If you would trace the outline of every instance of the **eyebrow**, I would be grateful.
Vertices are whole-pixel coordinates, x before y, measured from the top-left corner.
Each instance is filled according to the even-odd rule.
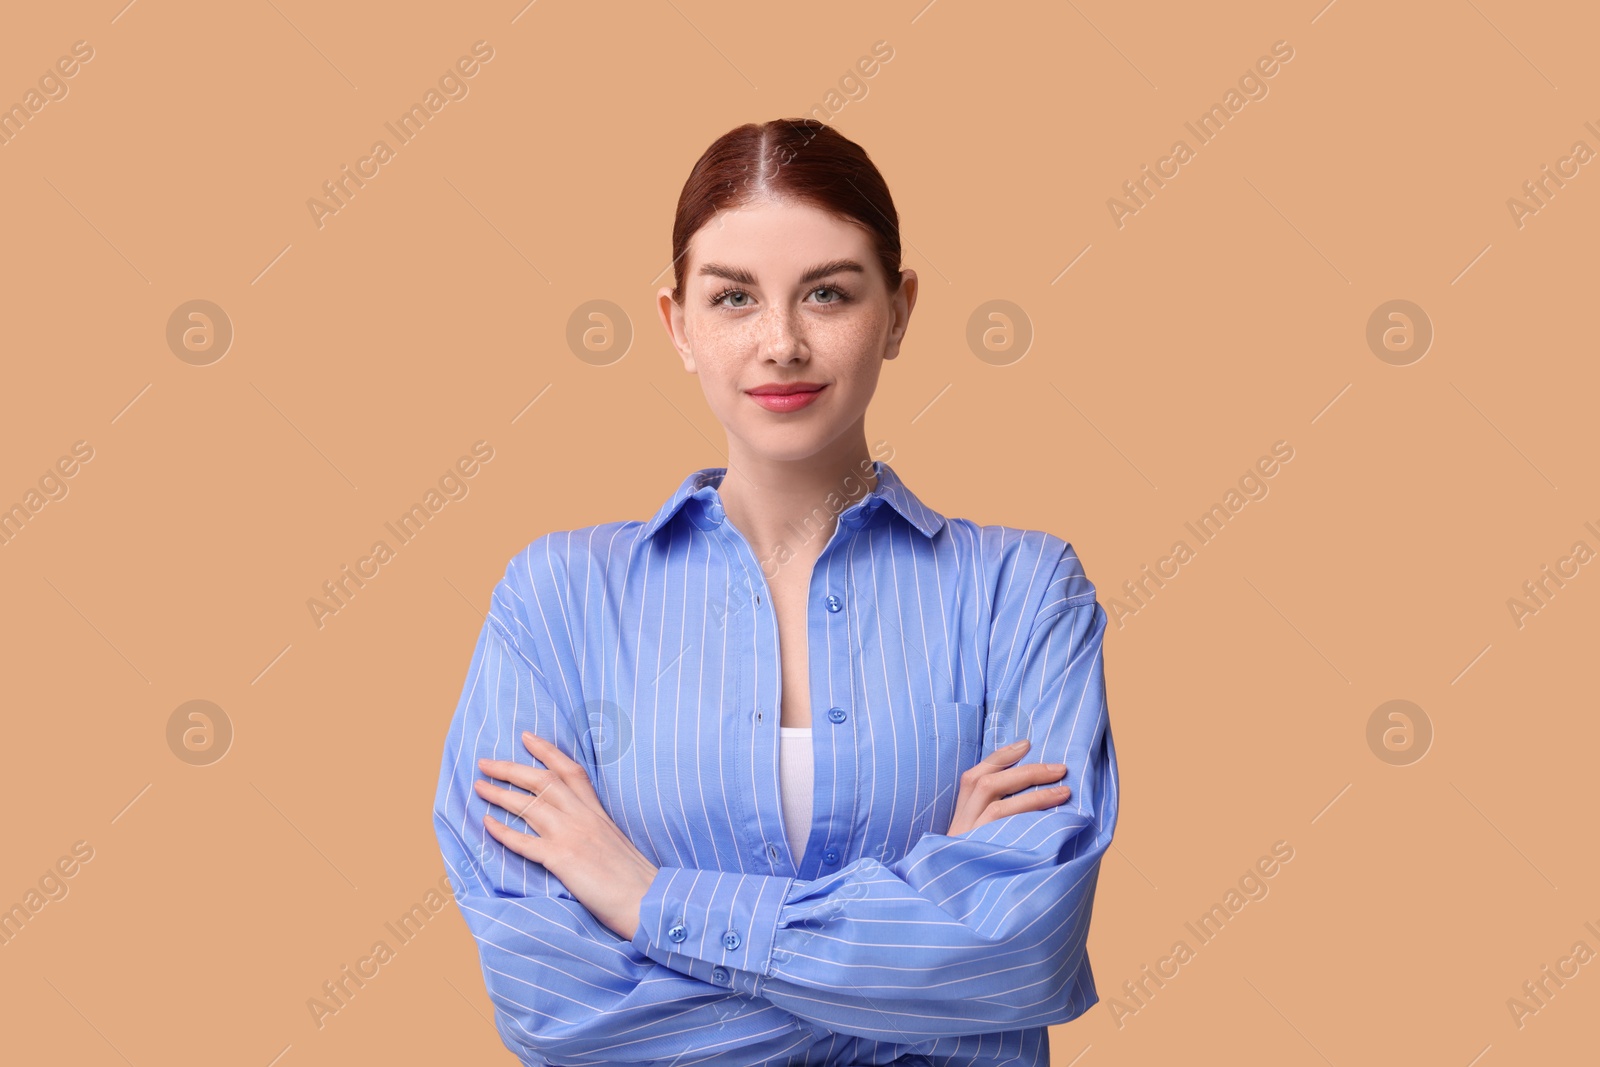
[[[865,269],[860,263],[852,259],[844,258],[825,263],[811,268],[804,273],[799,280],[802,285],[807,284],[837,273],[850,272],[865,274]],[[714,276],[738,283],[752,286],[757,284],[754,275],[746,269],[722,264],[707,262],[696,273],[702,276]]]

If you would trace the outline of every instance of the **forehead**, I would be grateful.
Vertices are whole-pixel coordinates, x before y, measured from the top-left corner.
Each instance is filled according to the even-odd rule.
[[[797,274],[823,260],[847,257],[861,259],[872,256],[872,242],[865,228],[849,220],[842,219],[811,204],[788,201],[763,200],[718,212],[691,238],[689,259],[696,265],[710,261],[744,267],[759,274]]]

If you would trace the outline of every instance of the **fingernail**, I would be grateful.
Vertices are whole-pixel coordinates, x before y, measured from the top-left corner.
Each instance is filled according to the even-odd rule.
[[[1064,764],[1056,763],[1050,763],[1048,766],[1051,771],[1057,773],[1064,772],[1066,768]]]
[[[1028,739],[1024,738],[1005,746],[1006,750],[1013,750],[1022,747],[1028,743]]]

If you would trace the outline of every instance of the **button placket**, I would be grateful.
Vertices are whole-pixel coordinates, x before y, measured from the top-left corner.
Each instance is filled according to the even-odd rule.
[[[751,855],[771,873],[777,874],[783,856],[769,831],[775,829],[762,825],[761,811],[781,811],[781,795],[775,778],[765,778],[755,784],[771,802],[765,805],[741,784],[741,792],[746,799],[747,822],[757,840],[751,847]],[[762,590],[771,591],[747,538],[731,523],[719,522],[730,566],[742,577],[757,607],[770,598],[762,596]],[[761,729],[766,709],[760,701],[740,721],[749,727],[749,745],[752,756],[757,760],[776,755],[779,743],[776,729],[770,732]],[[768,668],[760,656],[748,669],[754,674],[747,674],[746,657],[740,656],[738,673],[737,691],[744,697],[755,699],[757,690],[765,691]],[[777,621],[774,611],[769,607],[755,611],[751,622],[758,640],[764,636],[776,646]],[[781,695],[782,677],[780,660],[773,656],[770,669],[772,693]],[[775,728],[780,724],[774,697],[772,723]],[[719,504],[719,517],[726,517]]]
[[[858,687],[857,656],[858,649],[853,616],[873,609],[868,601],[853,604],[850,612],[844,612],[844,598],[853,590],[853,572],[856,555],[853,539],[844,549],[845,555],[830,571],[829,584],[836,590],[828,594],[825,603],[835,628],[842,626],[842,656],[839,663],[828,663],[830,692],[843,697],[842,706],[830,707],[826,717],[837,727],[843,726],[849,718],[849,709],[860,710],[864,705],[864,696]],[[832,787],[833,804],[821,859],[824,867],[835,868],[844,861],[843,847],[847,844],[861,798],[859,771],[862,757],[858,747],[863,724],[858,722],[837,737],[833,749],[854,754],[835,766]],[[860,510],[855,530],[864,527],[879,499],[874,495]]]

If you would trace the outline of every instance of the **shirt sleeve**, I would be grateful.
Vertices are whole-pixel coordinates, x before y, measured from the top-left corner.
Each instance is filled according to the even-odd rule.
[[[1069,545],[1062,554],[1039,597],[1032,624],[1015,625],[1015,641],[996,633],[991,642],[992,683],[986,696],[984,755],[1026,735],[1033,745],[1019,763],[1059,762],[1068,768],[1060,783],[1072,786],[1072,797],[1053,808],[1008,815],[957,836],[926,832],[904,856],[862,857],[816,880],[661,867],[643,900],[640,925],[632,942],[651,957],[692,976],[755,996],[839,1033],[903,1043],[1064,1023],[1099,1002],[1085,947],[1101,856],[1111,842],[1118,811],[1118,772],[1107,715],[1102,648],[1107,618]]]
[[[592,748],[577,732],[576,716],[554,698],[534,662],[523,655],[493,610],[479,636],[463,691],[446,738],[434,811],[434,827],[460,910],[478,946],[484,979],[503,1043],[525,1064],[609,1064],[693,1062],[718,1053],[741,1062],[759,1062],[810,1046],[826,1032],[765,1000],[717,987],[652,961],[600,922],[548,870],[505,848],[482,827],[485,812],[523,832],[532,832],[523,820],[479,797],[473,787],[479,757],[510,759],[544,768],[519,740],[523,729],[550,740],[594,774]],[[495,590],[496,612],[509,593],[504,582]]]

